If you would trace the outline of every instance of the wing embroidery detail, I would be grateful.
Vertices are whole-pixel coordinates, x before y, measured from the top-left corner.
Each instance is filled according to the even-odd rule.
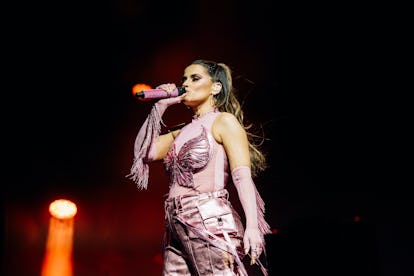
[[[212,145],[209,140],[212,139],[203,126],[202,131],[200,135],[189,140],[183,145],[177,155],[175,144],[173,144],[164,160],[164,163],[166,170],[170,176],[171,181],[170,184],[176,183],[181,186],[194,188],[193,174],[202,170],[207,164],[212,154]]]

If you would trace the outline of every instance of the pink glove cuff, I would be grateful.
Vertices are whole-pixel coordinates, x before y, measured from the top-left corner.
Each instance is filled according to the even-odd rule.
[[[251,176],[251,169],[247,166],[240,166],[235,168],[231,172],[234,184],[238,192],[240,200],[246,214],[246,218],[250,223],[252,225],[245,225],[254,227],[256,223],[262,235],[272,233],[269,224],[265,221],[264,217],[265,209],[265,204],[258,191],[255,185]]]

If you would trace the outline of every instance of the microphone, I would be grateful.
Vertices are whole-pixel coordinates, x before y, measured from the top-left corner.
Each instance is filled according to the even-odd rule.
[[[176,97],[181,95],[185,92],[185,88],[181,87],[178,87],[171,92],[170,93],[165,90],[161,89],[154,89],[144,90],[135,93],[135,97],[142,100],[149,99],[160,99],[165,98]]]

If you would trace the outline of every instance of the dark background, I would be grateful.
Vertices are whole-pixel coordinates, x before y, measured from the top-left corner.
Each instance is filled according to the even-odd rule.
[[[407,166],[396,153],[406,152],[395,137],[400,135],[394,103],[382,93],[387,90],[395,67],[390,64],[399,56],[400,28],[406,18],[384,4],[338,3],[280,3],[276,1],[172,1],[166,2],[125,0],[112,1],[74,1],[22,2],[6,5],[4,10],[3,55],[4,66],[3,113],[5,123],[3,164],[7,164],[2,196],[3,214],[3,275],[39,275],[49,221],[48,204],[59,197],[73,200],[79,208],[75,220],[74,253],[74,275],[161,275],[160,251],[163,229],[163,200],[168,188],[162,164],[152,164],[148,191],[141,191],[126,177],[132,164],[134,138],[153,103],[136,101],[132,96],[132,85],[144,82],[152,86],[167,82],[179,83],[184,67],[199,57],[227,63],[234,71],[234,83],[244,104],[246,119],[259,129],[261,125],[267,137],[263,147],[271,167],[255,182],[266,203],[266,217],[275,233],[267,237],[268,266],[271,275],[410,275],[412,255],[411,197],[407,190],[409,181],[399,177]],[[183,106],[174,106],[163,116],[168,126],[174,125],[191,116]]]

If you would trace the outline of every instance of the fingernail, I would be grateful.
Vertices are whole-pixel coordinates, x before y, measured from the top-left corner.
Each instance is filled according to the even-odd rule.
[[[249,250],[250,249],[246,248],[244,250],[245,254],[247,254]]]

